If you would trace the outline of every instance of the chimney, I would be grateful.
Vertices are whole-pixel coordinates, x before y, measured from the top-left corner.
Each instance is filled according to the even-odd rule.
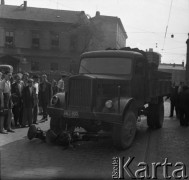
[[[1,5],[5,5],[5,1],[3,0],[1,0]]]
[[[96,11],[96,16],[100,16],[100,12],[98,11]]]
[[[184,61],[182,61],[182,65],[184,68]]]
[[[25,10],[27,7],[27,1],[24,1],[24,2],[23,6]]]
[[[149,48],[149,52],[153,52],[153,48]]]

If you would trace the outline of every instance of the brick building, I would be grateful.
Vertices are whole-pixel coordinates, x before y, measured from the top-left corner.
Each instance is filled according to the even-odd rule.
[[[101,17],[99,13],[93,18],[88,18],[84,11],[74,11],[58,10],[43,8],[28,7],[25,0],[23,5],[19,6],[4,5],[4,1],[1,1],[0,10],[0,64],[9,64],[13,66],[15,71],[68,71],[72,70],[76,71],[79,61],[79,57],[82,52],[90,50],[105,49],[109,47],[115,48],[124,47],[127,36],[120,19],[116,17],[104,16]]]

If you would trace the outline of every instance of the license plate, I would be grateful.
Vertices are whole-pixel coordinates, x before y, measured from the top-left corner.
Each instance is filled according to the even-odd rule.
[[[79,118],[79,113],[76,111],[64,110],[64,117],[71,118]]]

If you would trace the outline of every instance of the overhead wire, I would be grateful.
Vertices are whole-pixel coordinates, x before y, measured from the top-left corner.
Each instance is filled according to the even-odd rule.
[[[169,13],[168,19],[165,32],[164,39],[163,46],[162,50],[164,50],[165,42],[168,28],[170,18],[171,12],[173,1],[174,0],[171,0],[171,3]]]

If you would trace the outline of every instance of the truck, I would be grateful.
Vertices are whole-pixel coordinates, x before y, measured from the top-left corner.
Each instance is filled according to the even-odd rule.
[[[67,89],[63,93],[58,93],[52,97],[51,106],[48,107],[48,113],[51,118],[50,123],[50,128],[55,134],[59,134],[65,130],[72,132],[78,127],[82,127],[87,133],[97,133],[101,131],[109,132],[111,134],[114,146],[119,149],[125,149],[130,147],[135,137],[137,126],[137,118],[142,115],[147,116],[147,125],[153,129],[162,128],[164,117],[164,104],[163,97],[170,93],[171,79],[171,74],[158,71],[159,57],[158,53],[152,52],[146,52],[138,49],[126,48],[127,47],[117,50],[115,49],[86,52],[81,55],[78,73],[79,74],[69,77],[67,84]]]

